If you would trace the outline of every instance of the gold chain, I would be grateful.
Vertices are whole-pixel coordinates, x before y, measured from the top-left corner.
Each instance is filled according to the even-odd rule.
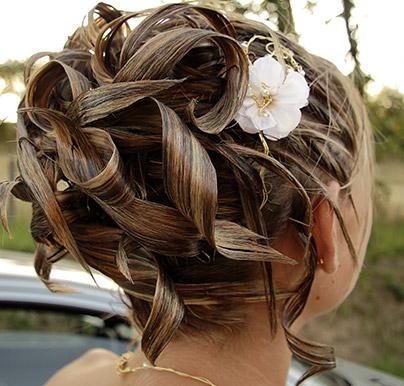
[[[200,377],[187,374],[186,373],[169,368],[166,368],[152,365],[145,363],[141,366],[130,368],[132,367],[127,367],[128,360],[133,353],[132,352],[128,352],[121,355],[117,362],[116,369],[117,374],[121,375],[129,373],[134,373],[138,371],[143,370],[150,369],[158,371],[164,371],[173,373],[179,376],[190,378],[201,382],[211,386],[218,386],[204,377]]]

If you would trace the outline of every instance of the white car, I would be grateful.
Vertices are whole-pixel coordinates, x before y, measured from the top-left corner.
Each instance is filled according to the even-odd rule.
[[[80,292],[79,294],[55,294],[50,292],[37,277],[32,265],[32,256],[9,251],[0,250],[0,386],[42,386],[55,371],[82,354],[91,348],[102,347],[120,354],[127,351],[129,338],[133,332],[126,317],[126,309],[114,283],[103,275],[94,274],[98,288],[89,275],[72,263],[62,262],[55,265],[51,276],[54,280]],[[347,361],[338,359],[336,369],[310,378],[302,385],[309,386],[404,386],[404,381],[396,377]],[[306,369],[305,365],[293,359],[286,386],[293,386]],[[60,321],[52,324],[52,319]]]

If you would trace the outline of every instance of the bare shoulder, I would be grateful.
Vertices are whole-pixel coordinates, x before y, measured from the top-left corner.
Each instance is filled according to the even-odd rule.
[[[80,357],[78,358],[84,362],[85,361],[92,361],[97,359],[100,360],[116,360],[119,358],[117,354],[113,352],[103,348],[96,348],[89,350]]]
[[[88,386],[119,386],[121,385],[119,376],[115,372],[115,365],[119,357],[114,353],[108,350],[100,348],[90,350],[55,373],[44,386],[70,386],[73,384],[84,384]]]
[[[54,374],[45,386],[70,386],[75,385],[98,386],[162,386],[197,386],[200,382],[188,379],[180,378],[174,374],[157,371],[144,371],[134,374],[126,374],[122,377],[116,373],[116,366],[119,356],[112,352],[104,349],[92,349],[87,352],[58,371]],[[130,367],[139,366],[138,360],[135,356],[133,361]]]

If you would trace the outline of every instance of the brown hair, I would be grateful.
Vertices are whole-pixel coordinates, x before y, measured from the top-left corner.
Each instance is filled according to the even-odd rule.
[[[372,155],[366,113],[361,100],[351,83],[329,62],[308,53],[296,43],[262,24],[232,14],[227,18],[216,10],[188,4],[172,4],[146,11],[126,13],[100,2],[89,14],[87,25],[78,28],[60,52],[38,53],[28,61],[26,69],[27,89],[18,113],[18,164],[20,175],[15,181],[0,184],[1,219],[6,229],[5,199],[10,193],[32,203],[31,233],[37,244],[34,268],[51,290],[63,290],[49,279],[51,265],[68,254],[73,255],[90,273],[90,267],[102,272],[117,282],[130,300],[132,320],[142,333],[142,348],[152,364],[175,334],[204,331],[233,330],[242,326],[243,318],[240,305],[266,299],[274,333],[276,326],[276,299],[282,299],[283,326],[291,349],[297,356],[313,365],[305,376],[334,366],[333,350],[295,337],[288,328],[304,308],[313,280],[317,258],[311,235],[312,200],[320,195],[328,195],[324,184],[331,179],[338,181],[349,194],[349,187],[356,165]],[[309,102],[298,128],[285,138],[269,144],[270,154],[265,154],[258,136],[243,132],[234,120],[246,93],[248,81],[248,60],[240,44],[256,34],[271,36],[279,44],[292,50],[311,87]],[[272,262],[294,264],[294,260],[274,249],[272,245],[291,222],[306,247],[306,273],[292,293],[276,288],[272,279]],[[269,193],[268,201],[261,211],[262,182],[259,173],[263,166]],[[265,55],[265,42],[257,40],[249,48],[255,57]],[[353,256],[355,252],[336,204],[335,209]],[[31,68],[43,55],[51,60],[34,73]],[[143,17],[134,28],[131,21]]]

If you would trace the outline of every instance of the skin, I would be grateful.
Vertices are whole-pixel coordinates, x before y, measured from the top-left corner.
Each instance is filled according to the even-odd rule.
[[[205,377],[218,386],[240,386],[248,384],[258,386],[280,385],[285,384],[291,359],[291,353],[287,346],[281,327],[273,339],[269,338],[269,326],[264,303],[255,303],[245,306],[247,320],[244,328],[234,339],[230,337],[220,346],[211,342],[187,338],[176,339],[168,345],[156,362],[157,366],[173,368],[186,373]],[[328,185],[329,197],[339,205],[348,231],[358,256],[358,260],[355,264],[349,251],[340,226],[328,200],[323,197],[313,203],[313,213],[314,221],[313,236],[319,258],[314,280],[308,301],[303,312],[292,327],[296,334],[303,325],[318,315],[333,310],[344,301],[354,287],[363,264],[372,224],[371,175],[367,170],[363,170],[354,177],[352,185],[352,196],[357,212],[356,216],[351,204],[337,182],[331,181]],[[142,385],[185,386],[202,385],[203,383],[166,372],[144,370],[123,376],[116,375],[115,364],[119,356],[106,350],[96,349],[88,352],[56,373],[45,386],[61,386],[75,384],[84,384],[88,386],[138,386]],[[303,255],[303,248],[291,226],[276,245],[279,250],[301,262]],[[291,267],[279,264],[274,265],[274,279],[278,285],[288,288],[303,273],[303,263]],[[140,366],[146,359],[142,352],[137,352],[129,361],[129,367]]]

